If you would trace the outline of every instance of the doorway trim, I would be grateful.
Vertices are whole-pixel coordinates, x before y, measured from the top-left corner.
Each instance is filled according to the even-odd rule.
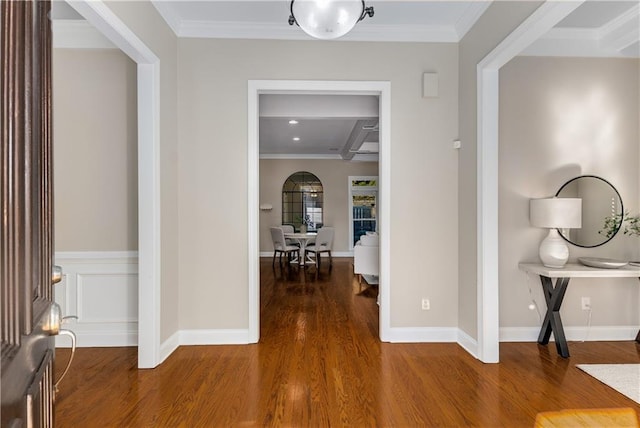
[[[258,343],[260,330],[259,218],[259,94],[323,94],[346,95],[379,95],[379,120],[380,124],[379,139],[380,144],[379,159],[379,185],[378,194],[380,203],[379,218],[380,246],[380,267],[379,288],[380,300],[379,332],[381,341],[389,341],[390,333],[390,183],[390,163],[391,83],[387,81],[317,81],[295,80],[248,80],[248,124],[247,155],[248,181],[247,185],[248,227],[248,315],[249,327],[248,334],[250,343]]]
[[[137,63],[138,145],[138,368],[154,368],[163,361],[160,352],[161,279],[160,262],[161,249],[160,242],[161,231],[160,222],[160,112],[159,108],[160,96],[160,60],[123,22],[102,0],[66,0],[70,5],[117,47]]]
[[[486,363],[499,363],[499,241],[498,237],[499,229],[498,219],[499,187],[498,174],[499,160],[499,69],[582,4],[586,0],[578,0],[569,2],[546,2],[537,9],[477,65],[477,145],[478,149],[477,166],[477,305],[477,329],[478,339],[477,358]]]

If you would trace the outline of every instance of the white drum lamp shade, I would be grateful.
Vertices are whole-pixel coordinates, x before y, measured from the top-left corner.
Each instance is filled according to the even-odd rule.
[[[567,261],[569,256],[569,249],[565,241],[560,235],[557,229],[574,228],[581,228],[582,212],[582,200],[578,198],[546,198],[544,199],[532,199],[530,202],[530,222],[532,226],[550,229],[549,234],[542,242],[539,249],[539,255],[541,260],[545,266],[555,268],[563,268]]]

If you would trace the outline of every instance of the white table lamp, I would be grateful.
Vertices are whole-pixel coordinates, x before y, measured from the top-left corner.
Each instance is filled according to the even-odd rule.
[[[545,239],[541,242],[539,250],[539,256],[545,266],[555,268],[563,268],[567,261],[569,256],[569,249],[565,241],[559,234],[558,229],[563,228],[581,228],[582,199],[578,198],[546,198],[544,199],[534,199],[530,200],[530,222],[532,226],[544,228],[549,228],[549,233]]]

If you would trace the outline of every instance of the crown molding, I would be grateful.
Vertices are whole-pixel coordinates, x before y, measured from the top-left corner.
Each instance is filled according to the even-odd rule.
[[[473,26],[477,21],[481,17],[491,4],[493,0],[488,0],[486,1],[477,1],[469,5],[469,6],[465,12],[455,24],[455,29],[457,36],[459,42]]]
[[[458,34],[453,26],[429,26],[407,25],[387,25],[365,24],[357,26],[350,33],[337,40],[348,41],[396,42],[422,42],[455,43],[459,42]]]
[[[260,154],[258,159],[265,160],[341,160],[349,162],[378,162],[379,158],[379,153],[367,153],[365,154],[355,154],[352,159],[345,159],[339,155],[327,154]]]
[[[342,160],[342,156],[335,154],[260,154],[259,157],[261,159],[277,159],[288,160],[293,159],[322,160]]]
[[[351,160],[351,162],[378,162],[379,160],[379,154],[377,153],[368,153],[364,154],[355,154]]]
[[[179,36],[180,29],[181,25],[181,20],[174,11],[172,7],[169,2],[165,1],[157,0],[151,0],[152,5],[155,7],[165,21],[177,36]]]
[[[211,38],[234,39],[273,39],[296,40],[305,40],[305,34],[301,31],[295,31],[296,27],[290,26],[287,24],[259,23],[253,23],[226,21],[225,22],[209,21],[183,20],[180,24],[178,32],[178,37],[191,38]]]
[[[600,27],[591,29],[569,28],[553,28],[521,53],[524,56],[555,56],[578,57],[623,58],[640,57],[640,51],[632,49],[640,40],[640,31],[638,27],[640,20],[640,5],[636,5],[623,14]]]
[[[640,4],[632,7],[628,11],[612,20],[598,29],[601,38],[605,37],[610,34],[624,27],[628,27],[630,25],[635,28],[638,28],[640,21]]]
[[[297,27],[285,24],[233,22],[197,21],[183,21],[179,24],[177,37],[194,38],[252,39],[293,40],[315,40]],[[387,42],[450,42],[454,43],[460,41],[455,28],[444,26],[426,26],[406,25],[400,26],[365,24],[357,27],[346,35],[334,41],[364,41]]]
[[[621,58],[625,56],[618,52],[603,48],[600,44],[597,39],[585,39],[567,38],[561,39],[541,38],[517,55],[522,56],[561,57],[581,57],[604,58]]]
[[[53,48],[82,49],[118,49],[115,45],[105,37],[87,21],[83,20],[54,20],[52,24],[53,42]]]
[[[252,39],[291,40],[315,40],[295,26],[288,25],[283,17],[283,23],[254,23],[225,21],[181,20],[169,3],[159,0],[151,0],[153,5],[178,37],[193,38]],[[336,41],[410,42],[444,42],[457,43],[491,4],[491,1],[479,1],[470,5],[465,13],[454,26],[387,25],[379,25],[368,23],[363,23],[346,35]]]
[[[577,57],[596,57],[603,58],[621,56],[617,53],[603,48],[600,43],[600,36],[599,29],[554,28],[541,37],[523,51],[518,55],[525,56]]]
[[[626,12],[603,26],[599,30],[601,44],[608,49],[616,51],[622,54],[624,50],[640,42],[640,5],[636,5]],[[640,56],[636,51],[634,57]]]

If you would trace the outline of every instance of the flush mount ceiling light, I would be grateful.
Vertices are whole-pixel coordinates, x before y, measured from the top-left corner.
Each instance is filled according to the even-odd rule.
[[[328,40],[329,39],[335,39],[343,36],[353,29],[357,22],[361,21],[367,16],[371,17],[375,14],[373,7],[365,7],[364,0],[292,0],[290,6],[291,14],[288,21],[290,25],[296,24],[306,33],[315,38]]]

